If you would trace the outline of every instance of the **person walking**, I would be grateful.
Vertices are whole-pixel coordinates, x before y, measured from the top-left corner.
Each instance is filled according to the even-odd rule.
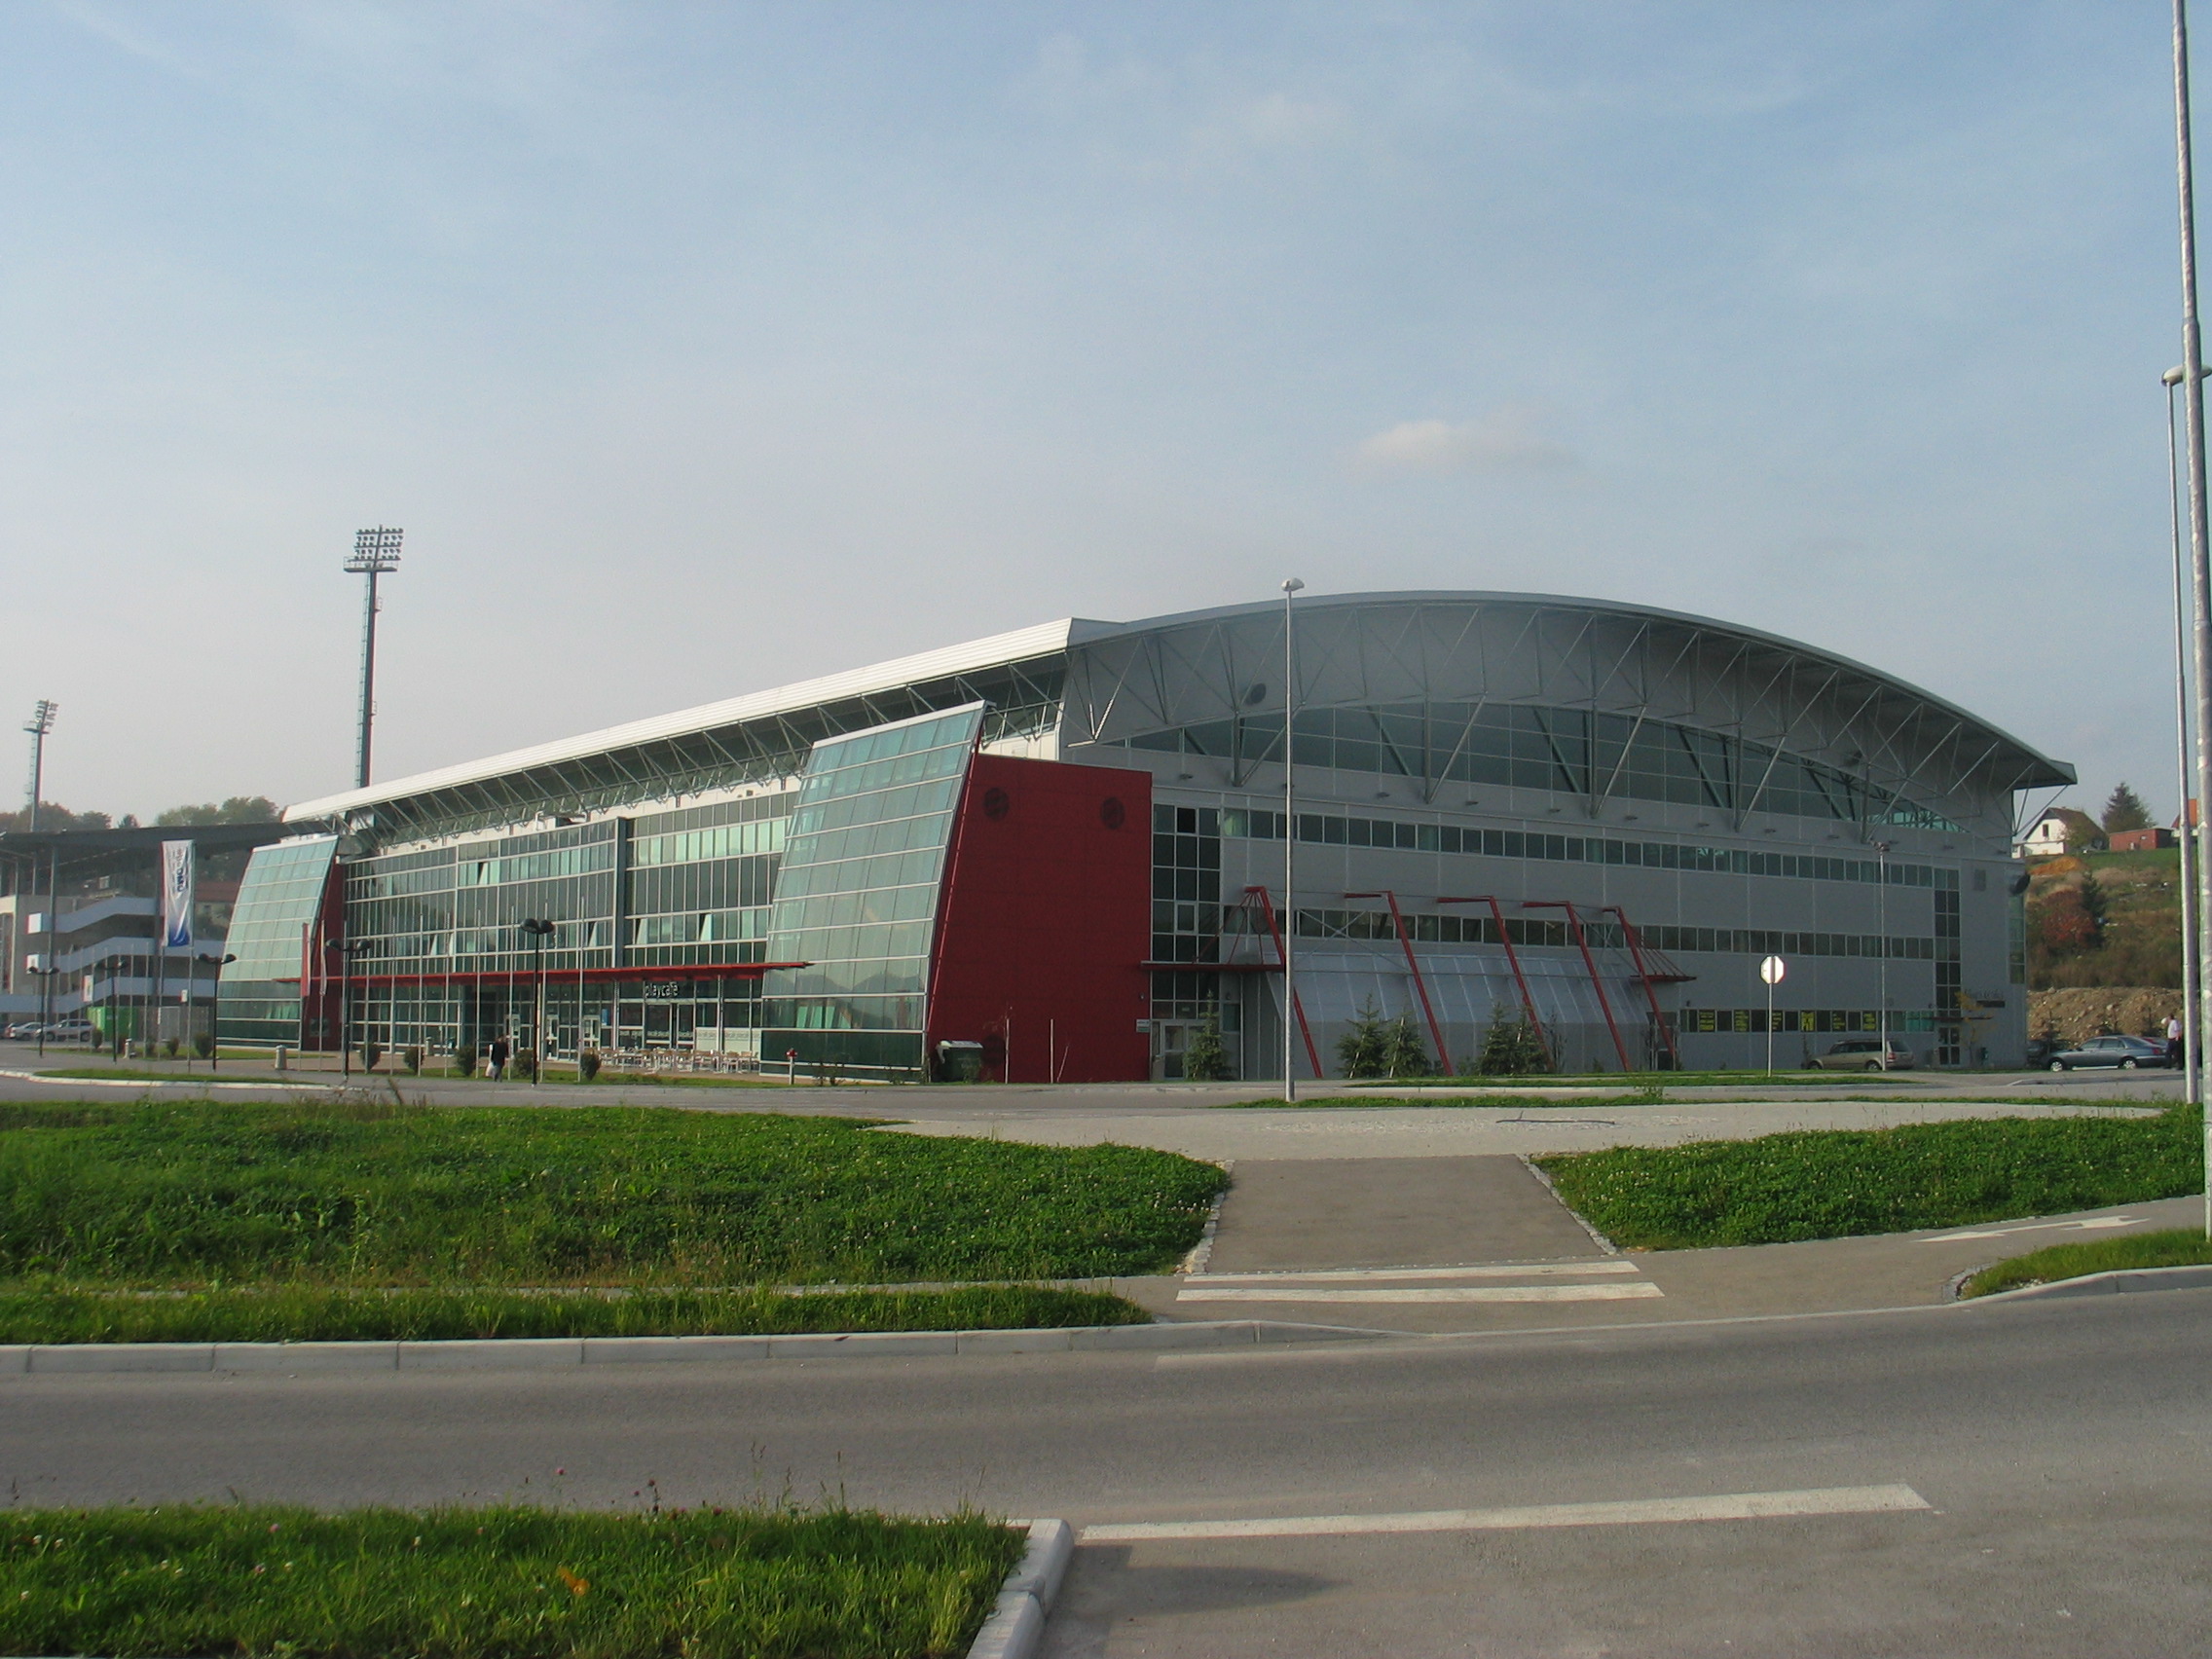
[[[502,1080],[505,1067],[512,1051],[507,1037],[502,1033],[494,1037],[489,1049],[491,1078],[495,1081]]]
[[[2165,1024],[2165,1057],[2168,1068],[2181,1069],[2184,1065],[2183,1027],[2177,1015],[2170,1015]]]

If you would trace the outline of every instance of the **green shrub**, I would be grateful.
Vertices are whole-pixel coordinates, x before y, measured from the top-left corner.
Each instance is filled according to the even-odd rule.
[[[213,1035],[206,1033],[196,1033],[193,1040],[193,1050],[196,1056],[203,1059],[211,1057],[216,1050]]]
[[[407,1046],[401,1050],[402,1062],[409,1075],[420,1075],[424,1053],[423,1050],[417,1046]]]
[[[602,1055],[595,1050],[583,1050],[578,1056],[578,1073],[579,1081],[587,1084],[596,1080],[602,1069]]]
[[[453,1051],[453,1071],[461,1076],[473,1076],[478,1066],[479,1054],[478,1049],[471,1044],[458,1046]]]

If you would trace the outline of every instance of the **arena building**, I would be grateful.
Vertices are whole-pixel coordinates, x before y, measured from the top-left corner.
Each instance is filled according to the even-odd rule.
[[[1464,1068],[1498,1022],[1527,1022],[1562,1070],[1763,1066],[1769,1038],[1764,957],[1788,965],[1772,995],[1776,1061],[1791,1066],[1885,1024],[1930,1065],[2016,1064],[2026,1039],[2021,867],[2012,857],[2021,792],[2073,782],[2073,772],[1972,715],[1888,675],[1815,647],[1712,619],[1595,600],[1492,593],[1395,593],[1301,600],[1295,713],[1297,891],[1283,894],[1283,610],[1264,603],[1127,623],[1069,619],[326,797],[290,808],[294,837],[256,851],[238,903],[223,991],[226,1040],[450,1049],[505,1033],[557,1053],[664,1050],[696,1062],[892,1079],[974,1075],[1018,1082],[1174,1079],[1195,1035],[1217,1027],[1236,1076],[1280,1079],[1285,1010],[1279,929],[1296,929],[1292,1045],[1301,1074],[1336,1075],[1336,1043],[1364,1011],[1409,1019],[1429,1053]]]

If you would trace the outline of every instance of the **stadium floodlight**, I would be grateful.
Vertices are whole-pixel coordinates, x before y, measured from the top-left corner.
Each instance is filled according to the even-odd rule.
[[[366,788],[370,783],[372,727],[374,712],[374,666],[379,575],[394,571],[399,563],[403,530],[381,526],[357,531],[353,554],[344,567],[346,571],[366,576],[359,709],[356,788]]]
[[[42,698],[36,704],[31,718],[22,728],[32,738],[28,793],[26,830],[35,832],[38,827],[39,804],[43,787],[43,746],[45,738],[52,730],[58,704]]]

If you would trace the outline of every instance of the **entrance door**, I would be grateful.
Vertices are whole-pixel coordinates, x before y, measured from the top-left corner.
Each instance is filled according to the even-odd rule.
[[[1184,1058],[1192,1040],[1204,1026],[1203,1020],[1154,1019],[1152,1023],[1152,1054],[1151,1075],[1152,1081],[1176,1081],[1185,1078]]]

